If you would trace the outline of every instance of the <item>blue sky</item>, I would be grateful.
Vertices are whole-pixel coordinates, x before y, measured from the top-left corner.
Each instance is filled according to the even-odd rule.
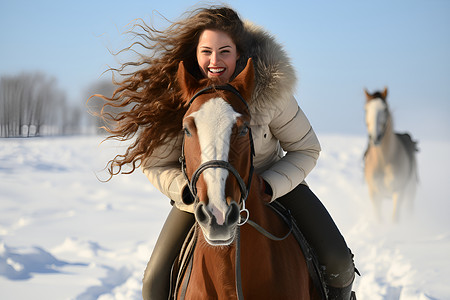
[[[367,88],[371,91],[388,86],[390,103],[394,116],[395,128],[399,131],[409,131],[418,139],[450,139],[450,0],[312,1],[297,0],[289,1],[233,0],[226,2],[238,11],[244,19],[249,19],[270,31],[287,50],[297,71],[299,82],[296,94],[298,101],[318,133],[360,134],[365,136],[363,88]],[[184,11],[197,4],[214,2],[180,1],[118,1],[114,0],[104,1],[78,1],[0,0],[0,75],[14,75],[24,71],[42,71],[57,79],[59,87],[67,92],[68,98],[75,102],[84,102],[84,89],[100,78],[109,78],[101,73],[111,66],[118,66],[117,62],[107,49],[116,51],[128,45],[129,39],[123,33],[128,29],[127,24],[138,18],[160,22],[162,18],[155,11],[172,20],[178,18]]]

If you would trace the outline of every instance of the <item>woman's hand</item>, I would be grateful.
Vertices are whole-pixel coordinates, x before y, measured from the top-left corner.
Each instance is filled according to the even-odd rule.
[[[258,176],[260,183],[260,190],[261,200],[265,203],[270,203],[272,199],[273,193],[272,189],[268,183],[260,176]]]

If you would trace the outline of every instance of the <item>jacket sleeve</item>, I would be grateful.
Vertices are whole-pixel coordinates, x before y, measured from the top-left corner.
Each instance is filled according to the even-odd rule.
[[[303,182],[305,178],[315,166],[321,150],[319,141],[310,123],[305,115],[298,105],[294,97],[290,97],[283,105],[279,106],[269,126],[272,133],[279,141],[282,148],[286,154],[269,168],[260,175],[268,182],[272,189],[273,193],[272,201],[286,194],[292,190],[299,184]]]
[[[187,182],[181,171],[181,165],[178,158],[181,156],[181,147],[182,137],[177,138],[168,142],[156,149],[152,155],[143,162],[142,166],[142,170],[152,184],[167,197],[175,202],[175,206],[181,210],[189,212],[193,212],[193,206],[184,204],[182,200],[182,191],[187,186]]]

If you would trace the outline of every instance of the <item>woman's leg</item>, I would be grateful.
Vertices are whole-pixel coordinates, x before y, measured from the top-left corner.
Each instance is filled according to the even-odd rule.
[[[194,215],[180,210],[174,206],[171,210],[162,229],[154,248],[150,259],[144,273],[142,293],[144,300],[167,300],[169,295],[170,283],[170,274],[172,264],[179,253],[186,236],[195,221]]]
[[[342,235],[326,209],[321,202],[311,190],[305,184],[301,184],[292,191],[284,196],[277,199],[281,204],[290,210],[296,222],[306,239],[312,247],[317,255],[319,262],[325,269],[325,279],[326,283],[329,288],[329,293],[341,293],[343,288],[349,289],[348,294],[350,295],[352,283],[355,275],[352,255]],[[329,297],[329,299],[350,299],[345,297]]]

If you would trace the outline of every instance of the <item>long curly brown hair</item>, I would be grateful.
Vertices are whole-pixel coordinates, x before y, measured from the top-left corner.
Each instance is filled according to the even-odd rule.
[[[196,49],[199,37],[205,29],[215,29],[227,32],[236,44],[238,53],[243,53],[244,25],[238,14],[233,9],[223,6],[213,6],[206,8],[199,8],[185,13],[180,21],[172,22],[165,30],[159,30],[140,21],[136,22],[128,33],[132,34],[138,40],[122,51],[135,51],[134,47],[140,46],[147,54],[139,53],[140,61],[126,62],[121,67],[110,70],[119,74],[123,80],[113,82],[118,86],[111,96],[95,95],[105,100],[101,115],[110,126],[105,128],[110,135],[106,138],[132,142],[123,155],[119,154],[109,161],[106,167],[111,177],[120,173],[127,174],[131,173],[164,142],[177,137],[182,130],[182,118],[186,111],[182,101],[179,85],[176,79],[176,75],[179,62],[183,61],[186,69],[195,77],[201,80],[202,76],[196,58]],[[117,114],[112,114],[107,107],[123,110]],[[122,167],[127,164],[131,165],[131,171],[123,171]],[[125,71],[132,68],[131,72]]]

